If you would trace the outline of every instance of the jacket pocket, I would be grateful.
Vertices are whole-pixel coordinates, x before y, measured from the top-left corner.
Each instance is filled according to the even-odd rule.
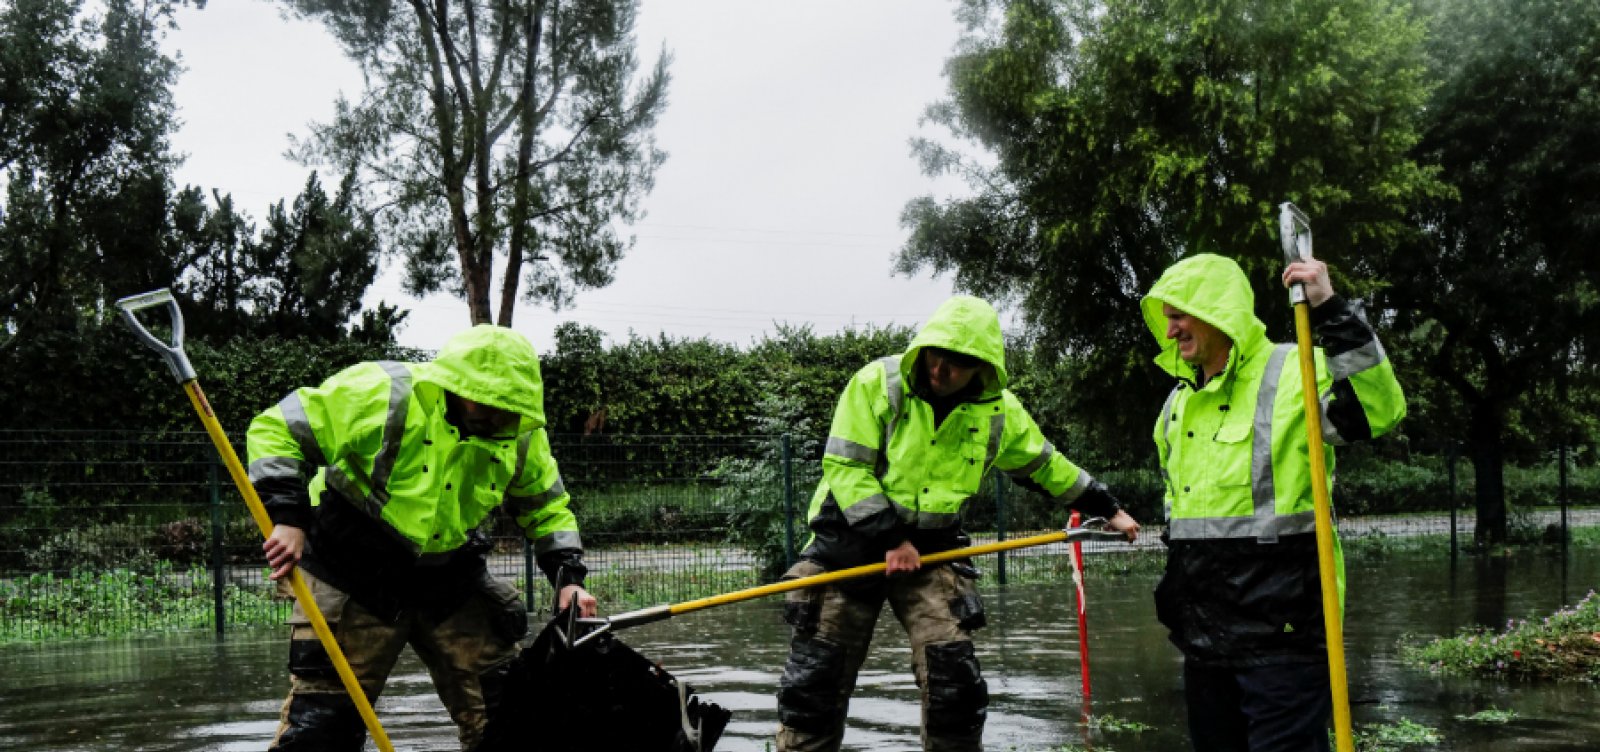
[[[785,592],[784,607],[784,621],[798,632],[810,633],[815,631],[819,623],[824,592],[824,587],[811,587]],[[780,581],[789,581],[817,575],[826,571],[824,567],[815,561],[803,559],[790,568],[782,577]]]

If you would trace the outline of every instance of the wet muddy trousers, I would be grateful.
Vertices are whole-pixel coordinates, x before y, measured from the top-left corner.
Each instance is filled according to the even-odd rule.
[[[506,583],[486,578],[477,592],[452,614],[437,623],[418,614],[405,614],[393,621],[380,619],[333,587],[306,574],[307,582],[357,679],[374,705],[403,648],[409,644],[427,667],[439,697],[458,728],[463,750],[477,743],[486,723],[485,704],[499,684],[497,672],[503,672],[517,652],[517,642],[526,632],[525,612],[519,630],[514,615],[520,607],[516,590]],[[366,735],[365,725],[298,603],[289,621],[292,627],[289,664],[293,685],[281,711],[279,727],[271,749],[286,752],[359,752]]]
[[[840,589],[834,586],[791,592],[785,604],[786,618],[793,627],[791,651],[779,684],[778,705],[780,724],[777,740],[778,752],[814,752],[838,750],[842,742],[849,701],[883,603],[888,603],[910,638],[914,674],[922,697],[922,743],[927,752],[964,752],[981,750],[988,695],[971,640],[971,632],[983,625],[983,607],[972,581],[945,565],[881,582],[877,587]],[[817,564],[802,560],[785,577],[800,577],[823,572]]]
[[[1332,707],[1327,662],[1271,665],[1238,668],[1208,667],[1186,661],[1183,677],[1192,747],[1198,752],[1329,752],[1328,729]]]

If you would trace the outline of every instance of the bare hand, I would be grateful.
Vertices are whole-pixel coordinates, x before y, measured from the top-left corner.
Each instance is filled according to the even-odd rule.
[[[1124,534],[1130,543],[1137,540],[1141,527],[1125,510],[1118,510],[1117,514],[1108,521],[1108,525],[1113,529]]]
[[[558,598],[559,609],[565,610],[576,596],[580,616],[585,618],[597,616],[597,600],[581,586],[576,584],[571,584],[564,587],[559,591]]]
[[[1302,284],[1308,301],[1312,307],[1319,306],[1334,294],[1328,274],[1326,264],[1319,260],[1313,259],[1309,261],[1299,261],[1289,264],[1282,275],[1282,281],[1286,288],[1296,283]]]
[[[910,541],[905,541],[895,548],[888,551],[885,556],[886,568],[886,577],[902,573],[914,573],[921,568],[920,554]]]
[[[276,581],[289,574],[298,563],[304,550],[305,534],[303,530],[297,527],[286,525],[275,525],[270,535],[262,546],[268,564],[273,570],[270,575],[271,580]]]

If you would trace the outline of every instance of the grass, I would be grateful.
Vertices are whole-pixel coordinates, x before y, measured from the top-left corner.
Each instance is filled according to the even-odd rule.
[[[42,573],[0,582],[0,644],[93,637],[113,637],[145,632],[215,628],[211,576],[205,568],[177,570],[165,562],[144,573],[122,568],[104,572],[78,570],[66,575]],[[287,610],[273,601],[270,588],[251,589],[229,584],[223,589],[229,625],[258,625],[281,623]]]
[[[1600,682],[1600,598],[1592,590],[1580,602],[1541,619],[1510,620],[1502,630],[1481,628],[1465,630],[1453,637],[1435,639],[1422,644],[1402,643],[1401,658],[1411,665],[1439,673],[1497,678]]]

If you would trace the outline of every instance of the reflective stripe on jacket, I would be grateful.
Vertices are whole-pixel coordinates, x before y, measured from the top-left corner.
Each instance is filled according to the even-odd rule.
[[[837,403],[823,459],[823,478],[812,499],[808,515],[814,534],[806,554],[833,566],[880,560],[884,551],[910,538],[924,554],[953,547],[961,540],[960,516],[967,502],[981,493],[985,476],[995,468],[1068,504],[1076,500],[1092,479],[1052,447],[1017,398],[1007,389],[1002,338],[997,315],[985,301],[960,295],[942,305],[903,354],[876,360],[855,373]],[[930,346],[973,355],[985,363],[976,377],[982,385],[936,425],[934,407],[915,389],[920,351]]]
[[[264,499],[275,521],[306,526],[311,498],[325,486],[394,533],[394,542],[422,561],[458,550],[491,510],[504,504],[541,554],[558,549],[581,549],[577,526],[543,427],[542,390],[536,354],[524,338],[507,329],[480,325],[452,339],[433,362],[423,363],[368,362],[348,368],[316,387],[300,388],[252,421],[247,440],[251,480],[262,487],[311,489]],[[493,438],[463,437],[446,419],[446,392],[522,415],[515,433]]]
[[[1156,419],[1154,437],[1164,479],[1170,553],[1168,574],[1157,594],[1162,618],[1174,631],[1174,640],[1193,657],[1252,660],[1263,656],[1303,653],[1321,645],[1320,586],[1315,579],[1314,513],[1301,374],[1295,345],[1268,342],[1263,324],[1255,317],[1253,295],[1241,269],[1230,259],[1202,254],[1182,260],[1164,274],[1141,304],[1145,320],[1164,349],[1155,362],[1179,379]],[[1384,434],[1405,416],[1405,398],[1376,334],[1353,307],[1336,296],[1311,311],[1321,345],[1314,354],[1327,469],[1334,469],[1334,446]],[[1234,341],[1225,370],[1197,388],[1194,370],[1179,359],[1176,342],[1167,339],[1163,302],[1216,327]],[[1344,590],[1342,556],[1335,550],[1341,604]],[[1309,625],[1306,613],[1319,614]],[[1287,551],[1269,550],[1282,543]]]

